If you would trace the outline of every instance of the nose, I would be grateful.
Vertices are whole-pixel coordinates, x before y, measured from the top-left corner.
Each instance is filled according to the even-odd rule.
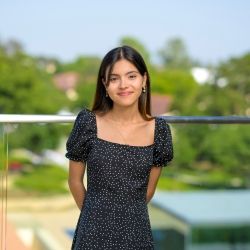
[[[119,84],[119,88],[126,88],[127,87],[127,83],[125,78],[121,77],[120,80]]]

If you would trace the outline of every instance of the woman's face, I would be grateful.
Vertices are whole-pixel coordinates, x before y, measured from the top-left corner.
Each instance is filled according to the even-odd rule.
[[[107,83],[106,85],[104,81],[104,84],[109,96],[112,100],[114,104],[121,106],[130,106],[138,103],[139,98],[142,93],[142,88],[146,86],[146,82],[147,78],[146,73],[143,77],[139,72],[138,69],[131,63],[125,59],[121,59],[115,63],[111,72],[109,79],[106,79]]]

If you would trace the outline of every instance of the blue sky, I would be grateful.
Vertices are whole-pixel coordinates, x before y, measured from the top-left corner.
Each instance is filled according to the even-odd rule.
[[[179,37],[184,40],[191,56],[205,63],[215,63],[233,56],[237,56],[250,51],[250,34],[249,30],[250,18],[250,0],[175,0],[171,1],[165,0],[128,0],[124,1],[112,0],[93,0],[89,1],[79,0],[64,1],[52,0],[35,1],[29,0],[24,1],[18,0],[0,1],[0,41],[6,41],[12,38],[19,40],[24,46],[26,51],[35,55],[55,56],[64,61],[69,61],[80,55],[95,55],[102,56],[109,50],[118,45],[120,38],[127,35],[136,37],[147,47],[154,59],[158,50],[162,48],[167,40],[174,37]]]

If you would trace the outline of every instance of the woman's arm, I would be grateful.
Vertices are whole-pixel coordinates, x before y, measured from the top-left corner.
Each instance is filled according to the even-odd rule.
[[[84,186],[83,179],[85,171],[85,164],[82,162],[78,162],[70,160],[69,163],[69,167],[68,184],[73,197],[79,209],[81,210],[85,197],[86,193],[86,190]]]
[[[162,170],[162,167],[152,167],[149,177],[148,188],[147,186],[146,203],[147,203],[151,200],[155,192],[155,191],[158,181],[159,178]]]

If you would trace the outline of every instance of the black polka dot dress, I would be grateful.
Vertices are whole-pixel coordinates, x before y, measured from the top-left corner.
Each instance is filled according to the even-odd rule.
[[[156,117],[155,124],[154,144],[146,146],[135,146],[116,143],[104,140],[97,137],[96,115],[88,109],[84,109],[78,114],[73,128],[66,145],[67,150],[66,157],[74,161],[81,161],[87,164],[87,191],[73,238],[72,249],[77,250],[153,250],[154,246],[146,201],[146,194],[150,171],[153,166],[164,167],[173,159],[173,151],[171,134],[169,126],[163,118]]]

